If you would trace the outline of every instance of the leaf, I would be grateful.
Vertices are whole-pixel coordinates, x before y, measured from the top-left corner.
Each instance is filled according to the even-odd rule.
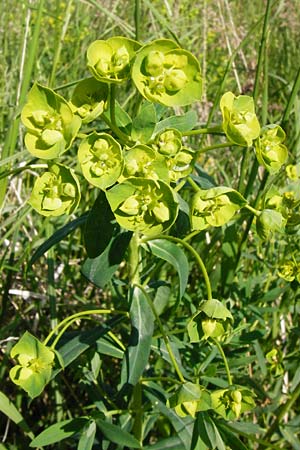
[[[130,448],[141,448],[140,444],[136,438],[135,438],[126,431],[117,426],[105,421],[101,419],[96,419],[96,424],[106,438],[111,442],[113,442],[122,446],[126,446]]]
[[[177,129],[179,131],[183,132],[191,130],[196,126],[197,122],[197,112],[191,110],[186,113],[182,115],[177,115],[171,116],[159,122],[156,126],[154,132],[155,135],[166,129],[173,128]]]
[[[236,450],[248,450],[248,446],[247,448],[243,443],[227,426],[227,424],[222,422],[218,421],[218,427],[224,436],[226,441],[226,444],[230,446],[230,448],[234,448]]]
[[[214,422],[207,412],[201,412],[198,416],[198,430],[199,434],[205,443],[211,448],[216,448],[219,450],[226,450],[225,445],[221,436]]]
[[[87,258],[81,268],[82,274],[91,282],[100,288],[104,288],[108,282],[109,282],[121,263],[131,238],[132,233],[130,232],[119,233],[114,239],[113,238],[102,254],[95,258]]]
[[[183,250],[175,244],[166,240],[162,239],[153,239],[155,240],[148,241],[145,247],[146,250],[150,250],[154,255],[170,263],[178,271],[180,285],[179,294],[180,299],[185,292],[188,280],[189,270],[188,260]]]
[[[154,328],[154,316],[146,298],[142,290],[135,286],[132,293],[132,301],[130,309],[130,315],[132,327],[132,330],[128,349],[124,357],[122,369],[122,381],[134,385],[138,382],[148,362],[151,346],[152,337]]]
[[[63,341],[64,337],[59,341],[59,345],[60,345],[57,349],[64,362],[64,367],[66,367],[70,364],[76,359],[85,351],[91,346],[95,344],[99,338],[107,333],[110,329],[109,325],[113,325],[121,320],[120,316],[115,318],[111,319],[107,325],[107,327],[95,327],[91,330],[75,333],[76,336],[70,339],[66,342],[62,344],[60,343]],[[62,370],[61,368],[53,371],[52,379]],[[74,333],[71,334],[74,335]]]
[[[287,442],[291,445],[294,450],[300,450],[300,442],[296,435],[295,434],[296,431],[295,428],[286,426],[280,426],[280,431],[283,436]]]
[[[141,142],[139,143],[146,144],[150,140],[154,130],[157,120],[156,111],[153,103],[144,102],[141,107],[139,112],[133,120],[131,135],[132,139],[136,142]]]
[[[104,336],[99,338],[96,342],[97,347],[97,351],[102,354],[108,355],[113,357],[116,358],[122,359],[125,352],[118,347],[117,347],[115,343],[112,343],[110,339],[106,336]]]
[[[171,437],[169,438],[163,439],[159,441],[155,444],[153,444],[144,447],[144,450],[182,450],[182,442],[180,438],[178,437]]]
[[[101,191],[87,217],[84,232],[85,247],[89,258],[95,258],[101,254],[109,244],[117,225],[112,224],[114,217],[104,192]]]
[[[92,450],[96,432],[96,424],[93,420],[83,429],[78,445],[77,450]]]
[[[48,428],[42,432],[30,443],[30,447],[40,447],[62,441],[63,440],[74,435],[80,431],[84,427],[88,420],[87,418],[81,418],[71,419],[56,423]]]
[[[3,392],[0,392],[0,411],[4,414],[13,422],[21,428],[25,433],[29,435],[30,438],[34,438],[34,434],[33,433],[30,429],[25,420],[21,414],[17,409],[15,406]]]
[[[42,244],[38,248],[34,253],[30,260],[28,264],[27,270],[42,256],[51,248],[70,234],[77,228],[81,226],[86,223],[87,218],[87,214],[85,214],[68,223],[58,230],[49,238]]]
[[[191,445],[194,422],[194,419],[191,417],[179,417],[174,410],[167,407],[165,403],[166,401],[165,394],[160,390],[162,389],[153,382],[144,383],[144,391],[146,396],[148,397],[152,404],[156,406],[160,413],[167,417],[174,428],[176,432],[177,437],[181,440],[182,444],[182,449],[189,450],[191,449]]]

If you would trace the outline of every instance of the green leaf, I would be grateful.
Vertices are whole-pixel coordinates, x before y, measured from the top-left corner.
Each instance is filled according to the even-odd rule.
[[[178,272],[180,285],[179,294],[180,298],[182,297],[186,289],[189,273],[189,269],[188,260],[183,250],[178,246],[174,243],[163,239],[155,239],[147,242],[146,249],[151,251],[154,255],[170,263],[176,270]]]
[[[89,258],[95,258],[101,254],[109,244],[116,228],[116,225],[112,223],[114,217],[104,192],[101,191],[87,217],[84,233],[85,246]]]
[[[96,432],[96,424],[94,421],[90,421],[90,423],[84,427],[78,444],[77,450],[92,450]]]
[[[248,450],[248,446],[247,448],[240,439],[228,428],[226,423],[218,421],[217,423],[218,429],[222,432],[222,436],[223,435],[227,445],[231,448],[235,449],[236,450]]]
[[[126,446],[130,448],[136,448],[140,449],[142,447],[136,438],[135,438],[126,431],[117,426],[105,421],[101,419],[96,419],[96,424],[106,438],[110,441],[122,446]]]
[[[182,115],[177,115],[171,116],[159,122],[156,126],[154,132],[155,135],[165,130],[170,128],[174,128],[181,132],[192,130],[196,126],[198,118],[196,111],[191,110],[186,113]]]
[[[156,110],[153,104],[154,103],[144,102],[141,107],[139,112],[135,118],[133,119],[132,126],[131,136],[134,141],[138,143],[146,144],[150,140],[157,122]]]
[[[117,347],[115,343],[107,336],[104,336],[99,338],[96,342],[97,347],[97,351],[102,354],[108,355],[113,357],[116,358],[122,359],[125,352],[118,347]]]
[[[61,441],[74,435],[80,431],[86,424],[88,420],[87,418],[78,418],[76,419],[71,419],[56,423],[48,428],[42,432],[30,443],[30,447],[40,447],[53,444]]]
[[[123,382],[133,385],[137,383],[145,368],[148,362],[151,346],[152,337],[154,328],[154,316],[146,298],[142,290],[135,286],[132,293],[132,301],[130,309],[130,314],[132,329],[128,349],[124,357],[122,369],[122,378]]]
[[[118,234],[114,239],[113,238],[102,254],[95,258],[87,258],[81,268],[82,274],[92,283],[101,288],[105,287],[112,277],[118,268],[123,258],[130,241],[132,233],[128,232]]]
[[[143,446],[144,450],[182,450],[182,442],[180,438],[178,437],[172,437],[164,439],[163,439],[154,444],[148,445],[144,447]]]
[[[280,426],[279,428],[281,433],[287,442],[289,442],[293,449],[296,450],[300,450],[300,442],[298,438],[296,437],[295,433],[296,431],[294,427],[284,426]]]
[[[226,448],[222,438],[214,422],[207,412],[200,412],[198,418],[198,430],[199,434],[204,441],[210,448],[216,448],[219,450],[226,450]]]
[[[13,422],[21,428],[25,433],[29,435],[29,437],[33,439],[34,438],[34,434],[33,433],[30,429],[25,420],[21,414],[17,409],[15,406],[3,392],[0,392],[0,411],[4,414]]]
[[[147,382],[149,383],[144,383],[144,390],[146,397],[148,397],[152,404],[157,406],[156,407],[160,412],[160,413],[167,417],[174,428],[176,432],[177,438],[178,436],[182,443],[182,449],[189,450],[191,449],[191,445],[194,422],[195,422],[193,418],[189,416],[185,417],[179,417],[174,410],[167,407],[165,403],[167,399],[164,399],[165,394],[158,385],[152,382]]]
[[[49,238],[39,246],[37,250],[35,251],[28,264],[27,270],[42,256],[51,248],[55,245],[61,241],[70,234],[77,228],[81,226],[86,223],[87,217],[87,213],[81,216],[68,223],[58,230]]]

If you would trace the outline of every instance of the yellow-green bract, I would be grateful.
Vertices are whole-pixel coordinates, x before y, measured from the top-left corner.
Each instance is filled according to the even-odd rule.
[[[49,170],[37,178],[34,185],[30,198],[28,202],[36,211],[45,216],[59,216],[65,214],[71,214],[78,206],[80,199],[80,187],[79,182],[73,170],[62,165],[58,164],[53,164],[49,166]]]
[[[231,329],[233,318],[229,310],[217,299],[212,299],[210,300],[206,300],[202,302],[197,312],[188,323],[187,329],[189,336],[190,342],[198,342],[203,339],[215,338],[222,339],[226,333]]]
[[[119,181],[123,180],[130,177],[138,177],[147,178],[155,180],[161,180],[167,182],[169,181],[168,170],[165,159],[162,155],[158,154],[154,149],[145,145],[139,144],[125,152],[124,158],[125,162],[124,169],[121,179]]]
[[[177,390],[168,400],[168,405],[170,408],[174,408],[178,416],[183,417],[189,415],[195,417],[196,412],[201,411],[205,411],[212,408],[211,404],[210,393],[203,386],[189,382],[186,382],[180,386]]]
[[[216,390],[211,393],[212,409],[217,413],[225,419],[229,420],[233,420],[239,417],[242,412],[249,411],[255,407],[255,402],[253,398],[255,395],[249,389],[239,386],[232,385],[225,389],[220,389]]]
[[[75,114],[79,115],[83,123],[89,123],[102,114],[106,106],[108,94],[108,85],[99,81],[92,77],[80,81],[76,87],[72,96],[70,103],[71,108]]]
[[[259,138],[255,142],[255,149],[256,155],[258,162],[262,165],[272,174],[278,172],[282,166],[286,161],[288,156],[288,152],[286,147],[283,143],[285,139],[285,133],[282,128],[278,125],[272,124],[262,128]]]
[[[93,185],[101,189],[105,189],[115,183],[122,173],[124,162],[122,151],[120,144],[112,137],[108,134],[94,132],[85,139],[80,144],[78,152],[78,158],[84,177]]]
[[[147,99],[152,102],[156,102],[168,106],[181,106],[188,105],[201,98],[202,92],[202,84],[201,73],[199,63],[195,57],[189,52],[180,48],[175,42],[165,39],[159,39],[145,45],[138,51],[132,67],[132,79],[140,93]]]
[[[10,377],[13,382],[18,385],[28,393],[31,398],[34,398],[40,395],[46,384],[50,381],[55,355],[53,351],[28,332],[26,332],[12,349],[10,355],[17,360],[18,364],[10,370]]]
[[[159,180],[132,177],[127,179],[123,182],[114,186],[106,192],[106,196],[118,223],[127,230],[138,231],[146,235],[152,235],[159,234],[169,229],[176,219],[178,212],[178,202],[172,189],[165,183]]]
[[[246,201],[239,192],[227,187],[221,186],[205,190],[200,189],[194,196],[192,202],[191,214],[192,228],[195,230],[203,230],[210,226],[218,227],[224,225],[232,218],[236,211],[246,204]]]
[[[121,83],[129,78],[131,64],[136,52],[140,48],[140,44],[134,40],[123,37],[113,37],[106,40],[96,40],[90,45],[87,51],[87,65],[92,74],[97,80],[108,83]]]
[[[67,101],[52,90],[37,83],[35,83],[29,93],[27,101],[21,113],[21,119],[27,130],[25,137],[25,144],[29,152],[34,156],[44,159],[55,159],[67,150],[71,145],[76,136],[81,125],[81,119],[76,115],[74,115]]]
[[[260,125],[255,113],[254,102],[252,97],[243,95],[237,97],[231,92],[227,92],[221,97],[220,106],[223,118],[223,129],[228,139],[233,143],[237,145],[250,147],[254,139],[258,138],[260,133]]]

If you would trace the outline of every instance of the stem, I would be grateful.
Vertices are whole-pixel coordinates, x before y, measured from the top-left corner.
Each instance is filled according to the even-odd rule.
[[[238,187],[237,190],[242,194],[244,193],[246,188],[244,185],[246,174],[247,170],[249,166],[249,161],[250,153],[249,148],[247,148],[244,153],[242,158],[240,171],[240,175],[238,183]]]
[[[199,185],[190,177],[187,177],[187,180],[189,183],[193,188],[195,192],[197,192],[201,191],[201,189]]]
[[[112,83],[110,86],[110,98],[109,102],[110,106],[110,119],[113,126],[117,127],[116,120],[115,104],[116,100],[116,86]]]
[[[258,217],[260,214],[260,212],[254,208],[252,207],[248,204],[244,205],[244,208],[248,209],[250,211],[256,216]]]
[[[183,375],[178,365],[170,344],[169,338],[168,337],[165,333],[162,323],[151,299],[144,287],[138,284],[137,285],[137,286],[143,293],[154,315],[158,325],[161,334],[165,344],[167,350],[174,368],[178,376],[179,380],[183,383],[185,383],[185,380]]]
[[[163,235],[158,238],[169,240],[179,244],[180,244],[185,247],[188,251],[190,251],[196,260],[203,275],[206,286],[207,294],[207,300],[212,300],[212,291],[210,282],[208,274],[204,263],[201,257],[200,256],[193,247],[184,240],[172,236],[164,235]],[[152,239],[147,239],[150,240]]]
[[[47,293],[49,298],[50,312],[50,318],[51,328],[54,329],[57,325],[57,316],[56,293],[55,287],[54,266],[54,250],[52,246],[48,251],[47,256]],[[48,239],[53,235],[53,226],[50,221],[46,221],[46,233]]]
[[[44,341],[44,345],[46,345],[62,326],[64,327],[69,322],[68,327],[75,320],[87,315],[100,314],[122,314],[128,316],[129,316],[128,312],[126,311],[117,310],[105,309],[93,309],[91,310],[81,311],[70,316],[61,321],[48,335]]]
[[[135,40],[138,41],[139,41],[140,37],[140,15],[141,9],[140,0],[135,0],[134,20],[135,24]]]
[[[182,136],[189,136],[203,134],[224,134],[224,132],[222,126],[214,126],[216,127],[204,128],[193,130],[187,131],[183,133],[182,132]]]
[[[101,116],[102,119],[114,133],[120,140],[123,144],[128,144],[132,143],[127,135],[120,130],[118,126],[113,124],[109,118],[103,114]]]
[[[228,142],[217,144],[215,144],[210,146],[204,147],[200,149],[197,151],[196,152],[198,155],[206,152],[212,150],[222,148],[231,147],[235,144],[230,143],[232,142],[226,141]]]
[[[218,349],[218,350],[222,358],[224,363],[227,376],[229,386],[233,384],[231,375],[227,359],[223,350],[222,347],[217,339],[211,338]]]
[[[128,259],[129,269],[129,277],[131,285],[139,284],[140,282],[139,269],[139,236],[137,232],[135,232],[132,237],[129,246],[129,255]]]

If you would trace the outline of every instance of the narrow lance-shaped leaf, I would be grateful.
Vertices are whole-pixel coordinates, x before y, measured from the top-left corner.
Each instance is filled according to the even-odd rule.
[[[130,315],[132,327],[132,331],[127,354],[124,357],[122,371],[122,380],[134,386],[138,381],[144,370],[148,362],[151,346],[152,337],[154,328],[154,317],[152,311],[144,294],[139,287],[134,287],[132,294],[132,301],[130,311]]]
[[[178,272],[180,285],[179,294],[180,298],[182,297],[186,289],[188,280],[189,272],[189,267],[188,260],[183,250],[177,245],[164,239],[154,239],[146,243],[148,244],[144,246],[146,250],[150,250],[154,255],[166,261],[172,265],[176,270]]]

